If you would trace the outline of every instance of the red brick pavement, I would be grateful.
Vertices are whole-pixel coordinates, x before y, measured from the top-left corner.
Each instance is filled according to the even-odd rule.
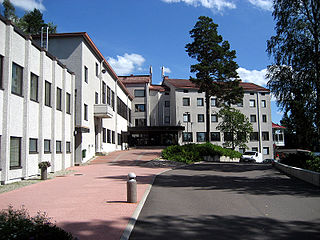
[[[147,187],[152,181],[153,177],[157,174],[165,170],[165,168],[153,168],[143,165],[148,161],[152,160],[160,155],[161,149],[135,149],[124,151],[117,151],[105,156],[98,157],[88,165],[70,168],[77,172],[63,177],[58,177],[9,192],[0,194],[0,209],[5,209],[10,204],[17,208],[23,205],[27,208],[32,216],[39,211],[45,212],[55,221],[57,225],[70,232],[81,240],[84,239],[92,239],[97,240],[104,239],[108,240],[120,238],[127,224],[143,195]],[[137,186],[138,198],[138,204],[132,204],[126,203],[126,177],[129,172],[135,172],[137,176],[138,188]]]

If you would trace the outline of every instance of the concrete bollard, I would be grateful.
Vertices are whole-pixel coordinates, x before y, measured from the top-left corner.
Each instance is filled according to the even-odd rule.
[[[130,203],[136,203],[137,201],[137,186],[136,177],[135,173],[132,173],[132,172],[128,174],[127,189],[127,202]]]

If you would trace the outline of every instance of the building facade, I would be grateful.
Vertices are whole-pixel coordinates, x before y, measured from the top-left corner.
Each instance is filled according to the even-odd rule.
[[[64,169],[73,165],[74,143],[73,133],[74,129],[74,101],[75,75],[59,61],[45,50],[40,48],[31,38],[19,30],[9,21],[0,16],[0,115],[1,126],[0,131],[0,174],[1,184],[31,177],[39,173],[38,163],[42,161],[51,161],[51,166],[48,170],[52,172]]]

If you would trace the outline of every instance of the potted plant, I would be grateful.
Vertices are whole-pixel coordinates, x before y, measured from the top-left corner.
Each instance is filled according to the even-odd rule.
[[[47,178],[47,168],[51,166],[51,163],[47,161],[42,161],[44,162],[40,162],[38,165],[38,166],[41,170],[41,180],[46,180]]]

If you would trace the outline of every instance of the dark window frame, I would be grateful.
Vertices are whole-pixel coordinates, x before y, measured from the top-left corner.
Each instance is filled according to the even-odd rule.
[[[146,104],[135,104],[135,112],[145,112],[146,110]]]
[[[217,123],[218,121],[218,114],[211,114],[211,122]],[[215,115],[216,118],[214,122],[213,120]]]
[[[56,153],[62,153],[62,141],[58,140],[56,140]],[[59,145],[59,149],[58,147]]]
[[[112,131],[111,134],[111,140],[112,144],[115,144],[115,131]]]
[[[96,77],[99,77],[99,66],[97,62],[96,65]]]
[[[95,92],[95,104],[99,104],[99,96],[98,92]]]
[[[197,117],[198,122],[201,123],[205,122],[205,118],[204,114],[198,114]]]
[[[263,131],[262,134],[262,141],[269,141],[270,139],[270,135],[268,131]]]
[[[38,150],[38,139],[36,138],[29,138],[29,154],[35,154],[39,153]],[[34,150],[30,150],[31,142],[32,141],[36,141],[36,145],[35,143],[36,149]]]
[[[31,72],[30,77],[30,99],[31,101],[38,102],[39,98],[39,77],[35,74]],[[33,92],[32,90],[35,85],[36,90],[35,91],[35,96],[33,96]],[[35,80],[35,84],[33,85],[34,80]]]
[[[44,100],[45,106],[50,107],[52,107],[51,103],[51,99],[52,85],[50,82],[46,81],[45,82],[45,98]],[[46,87],[48,86],[49,88]]]
[[[207,133],[203,132],[196,132],[196,138],[197,142],[205,142],[205,134]],[[200,136],[203,134],[204,138],[203,136],[203,140],[200,139]]]
[[[204,98],[197,98],[197,106],[203,106],[204,106]],[[200,105],[199,104],[199,99],[200,101]]]
[[[57,86],[56,99],[56,110],[61,111],[62,111],[62,89],[58,87]]]
[[[106,128],[102,128],[102,133],[103,137],[102,135],[103,139],[103,143],[104,143],[108,142],[105,140],[107,139],[106,134]]]
[[[257,116],[255,114],[251,114],[253,115],[250,115],[250,122],[252,123],[256,123],[257,121]]]
[[[111,143],[111,130],[109,129],[107,129],[107,143]]]
[[[84,66],[84,80],[87,84],[88,82],[88,67]]]
[[[107,104],[110,105],[111,105],[111,90],[109,86],[107,86]]]
[[[19,169],[23,166],[21,166],[21,161],[22,153],[21,144],[22,138],[20,137],[11,136],[10,139],[10,158],[9,163],[10,169]],[[18,156],[18,163],[17,165],[13,165],[11,159],[12,161],[11,149],[12,143],[11,141],[13,140],[19,140],[19,144],[18,149],[19,147],[18,151],[19,149]]]
[[[193,142],[193,132],[183,132],[182,139],[183,137],[182,141],[185,142]]]
[[[66,93],[66,112],[67,114],[71,114],[71,94],[70,93]]]
[[[44,139],[44,152],[46,154],[51,153],[51,140],[49,139]],[[49,143],[48,147],[49,145],[49,150],[46,150],[45,148],[46,144],[45,143],[48,142]]]
[[[66,141],[66,153],[71,153],[71,142],[70,141]]]
[[[4,58],[1,54],[0,56],[0,89],[3,89],[3,62]]]
[[[259,133],[257,132],[251,132],[250,135],[250,141],[253,142],[259,141]]]
[[[184,97],[182,100],[182,105],[185,106],[190,106],[190,98],[188,97]]]
[[[107,86],[105,82],[103,80],[102,85],[102,103],[105,104],[106,104],[106,91],[107,87],[106,89]]]
[[[220,132],[210,132],[210,137],[211,141],[218,142],[222,141],[221,140],[221,136]]]
[[[23,73],[24,69],[23,67],[19,65],[14,62],[12,62],[12,74],[11,81],[12,79],[11,86],[11,93],[15,95],[23,97]],[[20,92],[16,92],[13,90],[13,86],[14,70],[14,66],[18,68],[16,69],[21,69],[21,75],[20,79],[17,80],[20,85]]]
[[[87,121],[88,121],[88,105],[86,104],[84,104],[84,120]]]

